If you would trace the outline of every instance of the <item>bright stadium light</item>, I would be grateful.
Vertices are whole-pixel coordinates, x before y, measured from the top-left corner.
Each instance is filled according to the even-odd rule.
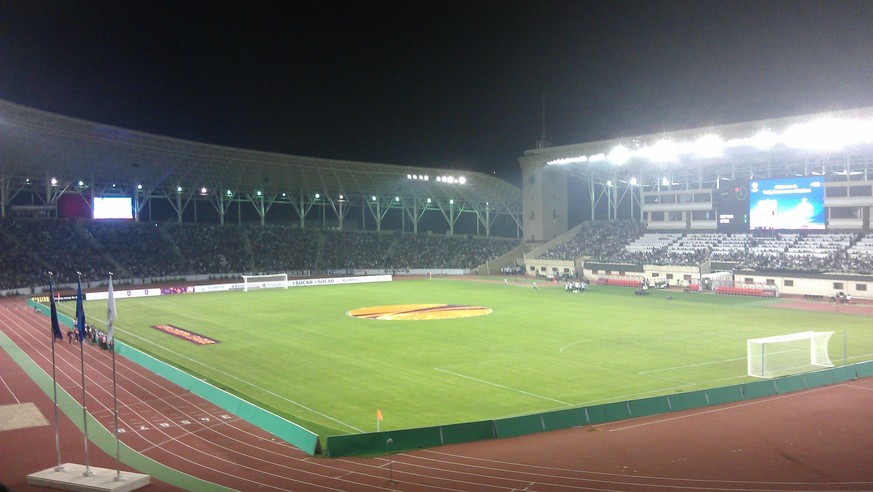
[[[561,165],[577,163],[584,163],[589,161],[588,156],[574,156],[576,157],[571,157],[556,159],[547,162],[547,164],[552,165]]]
[[[320,193],[315,193],[314,196],[315,199],[320,199]]]
[[[459,184],[463,184],[462,185],[466,183],[466,177],[462,176],[458,178],[458,180]]]
[[[377,200],[376,196],[371,196],[371,201],[375,201]]]
[[[180,186],[177,186],[177,190],[176,188],[177,193],[181,193],[183,190],[184,189]]]
[[[724,141],[718,136],[714,134],[706,134],[696,140],[693,145],[694,153],[697,157],[710,158],[720,157],[724,155]]]
[[[262,192],[261,190],[257,190],[256,193],[256,195],[260,197],[261,195],[262,197]]]
[[[791,147],[806,150],[832,151],[867,141],[871,137],[864,131],[869,131],[863,123],[848,120],[824,119],[808,123],[795,125],[786,129],[783,138],[786,144]]]
[[[424,179],[425,181],[429,181],[429,175],[424,175]]]
[[[57,178],[52,177],[50,181],[51,185],[52,186],[54,187],[58,186],[58,182]]]
[[[663,177],[661,181],[661,184],[664,186],[668,186],[670,185],[670,181],[667,177]]]
[[[432,201],[431,198],[427,198],[427,202],[429,205]]]
[[[671,162],[675,160],[680,153],[681,148],[677,143],[667,139],[662,139],[649,148],[645,149],[648,156],[652,161],[659,162]]]
[[[760,150],[766,150],[776,146],[779,142],[779,137],[775,132],[768,130],[761,130],[749,139],[749,143],[756,148]]]
[[[137,190],[142,190],[142,188],[143,188],[141,184],[137,184]]]
[[[454,200],[452,199],[449,200],[450,205],[453,205],[454,204]]]
[[[618,145],[611,150],[607,157],[608,160],[614,164],[619,166],[623,165],[629,161],[631,157],[631,152],[627,148],[622,145]]]
[[[84,184],[83,180],[79,180],[78,182],[78,186],[83,188]]]
[[[603,161],[606,159],[606,155],[602,153],[599,153],[588,157],[588,161],[591,162],[598,162]]]
[[[637,178],[635,177],[631,177],[629,181],[629,184],[632,186],[637,186],[638,182]]]
[[[413,179],[412,175],[411,174],[407,174],[407,179],[411,179],[409,180]]]

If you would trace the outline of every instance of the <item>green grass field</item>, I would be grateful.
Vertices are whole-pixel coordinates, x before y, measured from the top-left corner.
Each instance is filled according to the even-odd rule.
[[[734,384],[753,379],[746,376],[746,339],[811,330],[836,331],[828,349],[836,365],[873,359],[873,335],[870,316],[774,309],[768,305],[785,301],[659,291],[636,297],[632,289],[594,286],[588,294],[567,294],[561,287],[533,289],[528,284],[441,279],[364,284],[117,299],[117,336],[124,341],[307,427],[321,436],[374,431],[376,408],[381,409],[383,430],[480,420]],[[489,315],[462,319],[412,321],[355,319],[347,311],[368,306],[433,303],[487,306],[494,311]],[[212,345],[198,345],[151,328],[159,324],[171,324],[220,341]],[[102,328],[106,302],[90,301],[85,306],[91,322]]]

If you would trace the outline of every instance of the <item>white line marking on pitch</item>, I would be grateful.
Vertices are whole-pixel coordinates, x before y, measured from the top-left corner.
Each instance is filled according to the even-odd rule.
[[[446,373],[455,376],[467,379],[488,385],[515,392],[529,396],[559,403],[568,406],[572,406],[572,404],[559,400],[528,392],[496,383],[491,382],[458,373],[441,368],[434,368],[434,370]]]

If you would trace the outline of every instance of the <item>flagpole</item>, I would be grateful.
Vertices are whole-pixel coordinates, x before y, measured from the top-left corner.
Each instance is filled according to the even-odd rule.
[[[88,443],[87,416],[85,381],[84,350],[85,340],[85,315],[83,307],[83,299],[81,287],[81,272],[77,272],[77,309],[76,313],[77,317],[77,328],[79,335],[82,387],[82,402],[83,418],[84,440],[85,464],[85,470],[82,476],[89,477],[94,475],[90,470],[89,462]]]
[[[116,310],[113,285],[112,280],[113,273],[109,272],[108,298],[107,309],[107,343],[112,355],[113,394],[114,406],[114,411],[116,451],[116,474],[115,481],[121,481],[122,479],[120,472],[120,450],[119,435],[116,376],[116,362],[114,346],[114,321],[116,317]]]
[[[57,320],[57,314],[53,289],[53,272],[48,272],[50,283],[50,298],[51,318],[52,328],[51,332],[52,346],[52,369],[53,389],[54,411],[55,442],[58,462],[54,470],[57,472],[64,471],[64,467],[62,466],[61,451],[59,440],[59,414],[57,400],[56,358],[56,339],[59,332],[59,328]]]

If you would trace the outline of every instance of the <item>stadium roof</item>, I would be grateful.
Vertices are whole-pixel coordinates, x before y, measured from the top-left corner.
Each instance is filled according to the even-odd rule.
[[[146,196],[168,197],[180,192],[179,188],[194,195],[228,194],[236,199],[255,196],[258,192],[278,200],[318,193],[328,196],[342,196],[349,201],[367,201],[377,196],[386,202],[416,202],[425,207],[452,200],[460,206],[489,209],[492,214],[508,214],[520,222],[521,206],[521,189],[499,179],[482,173],[304,157],[234,148],[175,139],[58,115],[0,100],[0,180],[5,192],[2,205],[7,205],[12,196],[25,187],[39,189],[43,183],[60,190],[79,191],[84,188],[92,189],[96,195],[131,193],[137,186]],[[52,203],[52,196],[46,196],[46,204]]]
[[[830,180],[864,180],[873,175],[873,107],[850,110],[732,124],[531,150],[525,152],[527,159],[565,170],[569,174],[600,183],[632,183],[645,189],[654,189],[665,185],[686,187],[691,189],[712,187],[720,177],[732,179],[820,175]]]

